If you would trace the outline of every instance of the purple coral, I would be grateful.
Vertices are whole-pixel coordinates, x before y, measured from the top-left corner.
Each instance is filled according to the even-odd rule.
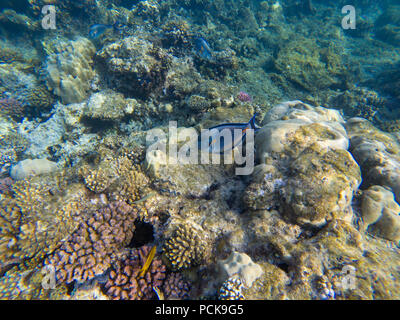
[[[237,96],[237,99],[242,102],[252,102],[252,97],[247,93],[243,91],[240,91]]]
[[[166,300],[180,300],[189,299],[189,294],[190,288],[189,283],[184,280],[182,275],[179,273],[170,273],[167,277],[163,286],[163,290],[164,296]]]
[[[116,254],[131,241],[135,227],[134,222],[138,215],[137,209],[123,202],[114,202],[109,205],[94,212],[83,212],[82,215],[87,217],[80,224],[78,228],[61,246],[52,256],[50,256],[47,262],[55,267],[57,280],[59,282],[71,283],[75,280],[79,282],[84,282],[104,273],[110,267],[112,260],[112,256]]]
[[[9,116],[14,116],[19,117],[23,115],[24,107],[19,101],[13,98],[2,98],[4,99],[0,99],[0,113]]]
[[[109,278],[105,285],[106,294],[115,300],[144,300],[155,299],[155,293],[153,288],[161,287],[165,278],[166,267],[157,256],[153,259],[149,268],[143,276],[140,275],[142,268],[145,264],[151,248],[150,246],[143,246],[138,249],[132,249],[126,254],[115,264],[114,268],[110,271]]]

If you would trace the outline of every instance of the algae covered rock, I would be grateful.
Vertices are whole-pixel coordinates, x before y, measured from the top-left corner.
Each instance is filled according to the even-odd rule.
[[[134,109],[134,105],[132,102],[132,98],[128,100],[124,99],[123,95],[115,92],[111,90],[106,90],[94,94],[89,98],[87,103],[83,111],[83,117],[89,119],[96,120],[100,120],[107,121],[105,120],[114,121],[121,120],[125,116],[133,113]]]
[[[97,55],[104,71],[105,76],[108,82],[114,86],[120,91],[131,96],[146,97],[153,91],[160,87],[164,83],[171,59],[167,52],[147,40],[136,37],[128,37],[116,42],[105,46]]]
[[[295,221],[300,224],[324,225],[327,221],[338,218],[351,221],[352,217],[351,203],[354,193],[361,182],[361,177],[359,167],[352,157],[351,154],[344,150],[330,150],[327,152],[311,152],[307,148],[296,160],[292,162],[289,168],[289,178],[283,192],[284,196],[281,202],[286,210],[284,214]]]
[[[259,186],[252,184],[249,188],[261,188],[257,196],[257,191],[251,191],[251,203],[257,203],[258,208],[262,208],[263,201],[268,206],[264,200],[258,201],[257,198],[267,200],[266,193],[279,192],[278,202],[280,203],[282,214],[291,220],[299,224],[310,224],[316,226],[323,226],[327,221],[337,218],[348,220],[352,218],[351,200],[361,181],[360,169],[352,156],[347,150],[349,143],[346,131],[342,125],[344,121],[337,110],[332,110],[321,107],[313,107],[298,101],[290,101],[278,105],[270,110],[265,117],[264,123],[268,122],[259,131],[255,139],[257,155],[261,162],[260,169],[263,164],[271,167],[270,175],[258,169],[258,173],[264,175]],[[266,188],[268,183],[274,188]],[[255,183],[257,178],[253,177]]]
[[[372,186],[365,191],[364,190],[361,206],[361,211],[365,228],[371,233],[389,240],[397,242],[400,240],[400,206],[394,199],[393,193],[389,190],[380,186]]]
[[[360,118],[350,118],[345,125],[351,141],[351,146],[350,150],[361,168],[363,179],[363,187],[366,188],[373,185],[385,186],[391,188],[396,197],[396,201],[400,201],[400,145],[397,139],[391,134],[383,132],[376,128],[367,120]]]
[[[338,50],[332,47],[324,48],[320,47],[314,40],[307,39],[290,41],[279,51],[277,59],[275,61],[275,67],[289,80],[301,87],[309,91],[314,92],[321,89],[336,87],[346,87],[349,74]]]

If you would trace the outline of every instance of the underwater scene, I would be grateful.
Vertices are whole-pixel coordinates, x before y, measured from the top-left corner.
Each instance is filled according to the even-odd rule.
[[[144,0],[1,0],[0,13],[0,300],[367,300],[400,299],[400,0]]]

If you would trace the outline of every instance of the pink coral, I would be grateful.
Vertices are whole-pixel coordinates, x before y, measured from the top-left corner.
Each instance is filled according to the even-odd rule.
[[[240,91],[237,96],[237,99],[242,102],[252,102],[252,97],[247,93],[243,91]]]

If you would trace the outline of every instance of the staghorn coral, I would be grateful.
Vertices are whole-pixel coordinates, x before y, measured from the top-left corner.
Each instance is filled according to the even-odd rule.
[[[155,257],[152,261],[150,266],[146,273],[142,276],[140,274],[149,254],[151,250],[151,246],[143,246],[137,249],[132,249],[125,253],[123,255],[115,264],[109,274],[109,278],[105,285],[106,294],[116,300],[147,300],[156,298],[153,288],[161,287],[165,278],[166,267],[159,258]]]
[[[112,260],[112,255],[118,252],[129,243],[132,237],[134,229],[134,222],[138,215],[137,209],[128,205],[123,202],[114,202],[106,206],[92,212],[85,212],[85,218],[80,224],[75,232],[69,236],[67,240],[47,259],[46,263],[55,266],[57,282],[59,283],[63,282],[70,283],[74,281],[83,282],[90,280],[103,273],[110,267]]]
[[[244,300],[243,289],[243,285],[241,279],[237,276],[233,276],[228,278],[222,285],[219,291],[219,299],[222,300]]]
[[[181,224],[176,229],[173,235],[166,242],[164,246],[164,253],[169,262],[172,266],[172,269],[177,270],[186,269],[201,264],[205,257],[206,249],[206,244],[201,233],[189,224]]]
[[[189,295],[190,287],[189,283],[184,280],[182,275],[179,273],[170,273],[167,277],[162,288],[163,294],[164,292],[164,298],[167,300],[182,300],[189,299]]]
[[[93,44],[87,38],[79,37],[73,41],[67,41],[59,43],[55,50],[55,52],[47,57],[44,67],[44,76],[48,88],[56,95],[60,97],[63,104],[75,103],[83,101],[86,97],[89,90],[90,81],[95,75],[92,65],[92,58],[96,50]]]

